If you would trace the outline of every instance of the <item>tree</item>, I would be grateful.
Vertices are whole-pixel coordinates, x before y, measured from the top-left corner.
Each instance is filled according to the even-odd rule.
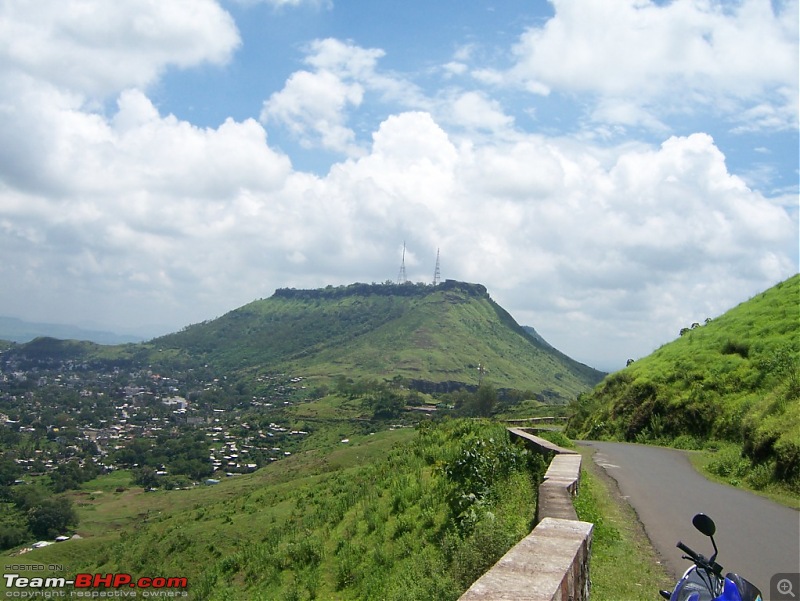
[[[405,405],[404,401],[401,396],[389,390],[383,390],[366,398],[366,403],[373,408],[373,417],[376,419],[390,419],[399,416],[402,412]]]
[[[0,549],[5,550],[19,545],[29,538],[30,533],[25,527],[18,524],[3,524],[3,526],[0,530]]]
[[[0,486],[11,486],[19,476],[21,469],[12,459],[4,458],[0,458]]]
[[[158,478],[156,474],[156,470],[151,467],[147,466],[133,470],[133,482],[141,486],[146,489],[150,488],[157,487],[158,483]]]
[[[490,384],[483,382],[476,392],[472,393],[460,391],[457,401],[457,407],[460,413],[466,416],[473,417],[486,417],[490,416],[498,400],[498,394],[495,388]]]
[[[498,400],[498,394],[495,388],[491,384],[483,383],[479,388],[476,394],[476,414],[479,416],[486,417],[490,416]]]
[[[39,538],[53,538],[65,532],[68,528],[76,526],[78,522],[78,517],[69,499],[61,498],[43,500],[41,504],[28,510],[28,525],[32,533]]]

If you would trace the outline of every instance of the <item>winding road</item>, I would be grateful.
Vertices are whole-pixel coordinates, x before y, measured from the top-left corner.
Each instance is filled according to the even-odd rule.
[[[769,598],[770,580],[775,573],[800,573],[800,512],[743,490],[709,481],[694,469],[685,453],[674,449],[623,443],[587,442],[582,443],[595,449],[593,458],[617,483],[621,493],[633,507],[668,571],[677,579],[689,565],[675,545],[679,539],[699,553],[709,556],[713,551],[709,540],[693,528],[691,521],[695,513],[705,513],[714,519],[717,529],[715,537],[719,551],[717,561],[727,571],[737,572],[760,588],[765,597]]]

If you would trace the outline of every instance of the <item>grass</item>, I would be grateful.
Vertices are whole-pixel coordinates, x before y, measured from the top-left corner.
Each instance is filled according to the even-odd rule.
[[[74,503],[80,519],[77,531],[83,538],[35,550],[20,557],[27,563],[62,565],[71,573],[97,568],[108,563],[109,550],[121,543],[130,544],[143,532],[159,529],[163,523],[201,522],[195,518],[199,515],[219,524],[219,528],[197,533],[197,541],[217,533],[217,544],[220,549],[235,548],[237,541],[247,541],[252,535],[252,521],[238,519],[230,509],[233,500],[251,497],[259,491],[269,491],[270,499],[274,500],[274,517],[279,519],[287,514],[287,504],[280,499],[289,498],[294,487],[312,486],[330,473],[348,470],[384,457],[393,447],[408,443],[414,436],[413,428],[381,432],[372,437],[355,437],[351,444],[335,447],[328,452],[309,451],[294,455],[255,473],[226,479],[219,486],[199,486],[189,490],[163,491],[145,493],[141,487],[131,485],[130,472],[120,470],[84,483],[81,489],[67,493]],[[116,566],[124,571],[131,569],[131,563]],[[44,575],[62,575],[44,571]]]
[[[214,486],[199,486],[190,490],[147,492],[132,486],[124,472],[98,478],[72,494],[82,521],[78,531],[86,538],[35,550],[24,556],[25,563],[62,564],[66,576],[81,572],[127,572],[137,576],[171,575],[189,578],[192,599],[456,599],[478,576],[530,530],[535,508],[535,490],[544,467],[538,457],[512,444],[503,426],[484,421],[447,420],[411,428],[350,436],[350,443],[338,443],[332,448],[301,451],[252,474],[229,478]]]
[[[491,452],[474,462],[475,450],[496,448],[501,458],[520,459],[503,442],[505,430],[495,423],[449,420],[443,424],[351,436],[350,443],[298,453],[253,474],[225,479],[220,485],[189,490],[147,493],[130,484],[130,474],[122,471],[87,482],[81,490],[72,493],[81,517],[79,532],[87,538],[36,550],[22,558],[25,563],[63,564],[65,573],[44,571],[36,575],[70,576],[80,571],[125,571],[140,575],[176,575],[189,577],[192,599],[454,599],[511,546],[530,531],[534,511],[536,482],[526,470],[513,470],[501,478]],[[586,461],[576,506],[580,519],[595,523],[591,571],[593,600],[649,600],[671,584],[632,512],[590,459]],[[456,481],[469,492],[491,472],[496,484],[482,503],[465,509],[458,518],[446,500],[458,500]],[[546,434],[564,446],[570,443],[558,432]],[[455,479],[442,479],[449,464]]]
[[[433,382],[459,382],[469,385],[478,385],[477,364],[489,365],[489,377],[498,388],[531,388],[544,397],[553,397],[565,402],[597,382],[603,374],[580,364],[554,350],[540,346],[478,285],[451,283],[440,286],[394,286],[357,284],[345,287],[306,291],[278,291],[273,297],[253,302],[212,321],[194,325],[179,332],[153,341],[150,347],[172,350],[228,370],[240,370],[249,366],[270,364],[271,369],[310,376],[333,377],[341,373],[354,378],[385,378],[400,375],[410,380]]]
[[[780,484],[770,480],[763,482],[755,481],[756,486],[753,485],[753,472],[750,468],[748,461],[741,456],[741,446],[728,444],[719,446],[713,450],[707,449],[696,451],[689,451],[688,456],[695,469],[709,479],[718,483],[745,489],[753,493],[767,498],[775,502],[795,509],[800,510],[800,496]]]
[[[661,565],[632,508],[620,497],[614,486],[591,459],[591,450],[581,446],[580,451],[584,458],[583,464],[589,469],[582,469],[579,491],[574,503],[579,519],[594,523],[594,529],[590,572],[592,601],[650,601],[658,596],[659,589],[671,588],[674,584]]]
[[[800,322],[797,311],[800,288],[800,275],[796,275],[703,325],[696,323],[682,331],[680,336],[648,356],[609,376],[589,394],[581,396],[569,406],[572,414],[567,434],[576,438],[623,440],[695,450],[719,447],[734,455],[720,464],[719,456],[709,462],[709,468],[732,484],[767,490],[780,487],[782,494],[800,498]]]
[[[560,430],[540,430],[536,435],[563,448],[570,449],[576,449],[575,443],[564,435]]]

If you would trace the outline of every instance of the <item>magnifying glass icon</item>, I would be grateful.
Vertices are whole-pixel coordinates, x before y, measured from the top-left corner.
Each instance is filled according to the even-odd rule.
[[[779,593],[783,595],[787,595],[794,599],[797,597],[793,592],[793,587],[792,582],[788,579],[782,579],[777,582],[777,589]]]

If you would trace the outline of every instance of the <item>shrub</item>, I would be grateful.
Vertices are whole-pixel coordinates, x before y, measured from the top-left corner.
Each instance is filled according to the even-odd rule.
[[[569,448],[567,449],[575,448],[575,445],[573,441],[562,433],[558,431],[540,431],[537,435],[563,448]]]
[[[475,581],[495,563],[516,541],[518,536],[505,528],[503,523],[491,513],[487,513],[475,526],[473,532],[466,538],[462,542],[456,550],[453,557],[452,568],[455,580],[465,588]]]
[[[742,452],[736,445],[726,445],[721,447],[707,467],[710,472],[721,477],[731,479],[739,479],[745,476],[750,466],[750,462],[742,456]]]
[[[444,466],[443,472],[454,486],[448,496],[452,516],[465,531],[469,531],[471,527],[479,521],[480,515],[477,511],[488,499],[494,486],[515,471],[530,468],[531,456],[530,452],[511,443],[505,430],[501,429],[489,437],[471,437],[463,442],[460,450],[453,459]]]
[[[687,434],[676,437],[673,441],[671,446],[677,449],[690,450],[699,450],[703,448],[703,442],[695,437]]]
[[[776,458],[775,471],[777,477],[782,480],[789,481],[800,479],[800,442],[783,437],[774,446]]]
[[[757,464],[747,477],[747,481],[755,490],[761,490],[767,487],[772,481],[774,477],[774,462]]]
[[[319,565],[323,559],[324,551],[321,541],[315,536],[311,536],[308,533],[299,540],[290,542],[287,549],[287,555],[294,567],[299,568]]]
[[[364,575],[364,571],[360,569],[360,560],[365,556],[365,550],[359,545],[353,545],[346,541],[338,555],[335,579],[337,591],[341,591],[348,587],[356,585]]]
[[[729,339],[724,344],[721,350],[722,354],[736,354],[746,359],[749,355],[750,349],[749,343],[731,340]]]

